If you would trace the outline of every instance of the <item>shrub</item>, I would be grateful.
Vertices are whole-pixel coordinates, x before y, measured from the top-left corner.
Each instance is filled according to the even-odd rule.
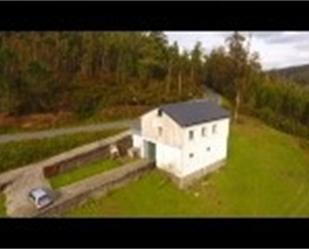
[[[59,136],[52,138],[31,140],[27,141],[6,143],[0,145],[0,172],[6,171],[12,169],[36,162],[81,145],[95,141],[99,139],[107,137],[116,134],[124,129],[114,129],[98,132],[82,133],[70,135]]]
[[[309,127],[307,127],[303,125],[299,122],[286,116],[280,115],[276,113],[269,108],[267,107],[263,107],[265,108],[257,109],[253,109],[251,110],[251,114],[253,114],[268,124],[278,129],[294,135],[301,136],[307,138],[309,138]]]

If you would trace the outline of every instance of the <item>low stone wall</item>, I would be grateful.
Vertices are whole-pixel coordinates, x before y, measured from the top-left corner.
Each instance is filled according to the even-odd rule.
[[[154,161],[140,160],[139,161],[131,163],[95,176],[89,178],[62,188],[59,191],[59,197],[54,204],[41,211],[36,216],[40,217],[53,216],[59,216],[65,211],[71,208],[82,204],[91,198],[95,198],[103,196],[112,190],[120,187],[124,185],[130,181],[137,179],[147,172],[155,167]]]
[[[109,156],[110,152],[109,151],[109,146],[114,143],[119,148],[120,156],[126,155],[127,151],[132,145],[132,139],[131,134],[125,132],[107,139],[104,139],[72,150],[61,154],[61,160],[58,160],[43,168],[44,176],[48,178],[64,172],[73,168],[83,166],[90,162],[92,162],[101,159],[105,159]]]
[[[169,175],[172,181],[177,184],[179,188],[183,189],[189,186],[198,180],[207,175],[217,170],[222,167],[226,164],[226,160],[221,160],[213,164],[203,168],[193,173],[181,178],[175,176],[170,174]]]

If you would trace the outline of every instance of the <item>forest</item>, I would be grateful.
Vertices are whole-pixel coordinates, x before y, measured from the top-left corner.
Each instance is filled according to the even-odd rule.
[[[7,32],[3,32],[0,39],[0,84],[1,112],[7,112],[13,115],[47,112],[56,112],[61,110],[72,111],[82,115],[92,115],[96,110],[115,105],[153,105],[163,102],[190,98],[199,94],[202,83],[202,57],[201,44],[197,44],[192,51],[180,54],[177,44],[169,45],[163,32]]]
[[[238,111],[253,115],[258,117],[274,127],[289,133],[304,137],[309,137],[309,89],[290,79],[261,70],[258,53],[250,51],[250,40],[239,33],[235,32],[231,37],[227,39],[227,45],[224,47],[220,47],[213,50],[207,58],[204,83],[230,99],[234,105],[235,114]]]
[[[286,67],[284,68],[274,70],[270,70],[269,73],[275,75],[279,76],[295,81],[295,82],[305,86],[309,86],[309,65],[301,65],[299,66]]]
[[[118,106],[154,106],[165,103],[202,97],[205,92],[205,86],[212,88],[231,101],[234,112],[233,117],[237,122],[239,113],[248,113],[258,117],[274,127],[299,136],[309,137],[309,90],[301,85],[262,70],[258,54],[250,49],[250,39],[236,31],[226,40],[225,45],[209,51],[204,50],[201,43],[197,42],[193,49],[181,51],[177,43],[169,44],[164,32],[155,32],[0,32],[0,112],[10,116],[19,116],[37,113],[55,113],[63,111],[74,113],[80,118],[89,117],[106,108]]]

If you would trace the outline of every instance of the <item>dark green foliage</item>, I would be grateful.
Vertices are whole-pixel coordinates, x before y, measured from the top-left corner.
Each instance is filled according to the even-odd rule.
[[[250,97],[255,100],[251,102],[251,107],[258,109],[260,108],[267,107],[271,109],[275,113],[279,115],[284,116],[288,119],[292,119],[304,125],[305,126],[309,127],[308,117],[309,107],[309,90],[294,83],[290,82],[282,82],[282,80],[274,79],[269,79],[265,78],[261,81],[251,85],[252,90]]]
[[[275,70],[271,70],[268,72],[272,75],[280,76],[281,77],[295,81],[295,82],[305,86],[309,86],[309,65],[300,65],[302,66],[298,66],[288,67],[284,68]]]
[[[199,92],[198,88],[202,86],[201,67],[202,66],[200,44],[192,52],[192,60],[189,53],[181,55],[176,44],[169,45],[164,32],[9,32],[0,32],[0,95],[1,111],[17,115],[26,114],[65,111],[73,111],[82,117],[90,116],[100,108],[105,106],[136,104],[151,104],[191,98]]]
[[[113,135],[123,130],[119,129],[113,129],[99,132],[81,133],[72,135],[68,135],[52,138],[33,140],[26,141],[20,142],[12,142],[0,145],[0,172],[6,171],[15,168],[24,166],[28,164],[42,160],[70,149],[74,148],[83,144],[89,143],[97,140],[103,138]]]
[[[227,40],[227,46],[214,49],[205,55],[200,43],[196,44],[192,51],[184,51],[180,52],[177,43],[169,44],[164,32],[0,32],[0,112],[17,115],[63,111],[76,113],[81,118],[88,117],[105,108],[117,106],[151,106],[199,97],[203,95],[203,83],[227,97],[232,103],[237,111],[245,106],[254,111],[269,108],[276,115],[283,117],[305,127],[309,127],[309,99],[308,88],[295,84],[289,80],[285,80],[261,71],[258,55],[250,52],[250,44],[245,37],[236,32]],[[283,121],[284,127],[293,126],[290,130],[295,131],[297,126],[288,121]]]
[[[81,118],[87,118],[91,116],[101,107],[100,104],[104,97],[103,95],[104,89],[101,87],[95,84],[87,84],[80,82],[75,85],[76,89],[72,95],[72,102],[71,100],[72,110]]]
[[[308,137],[309,127],[309,89],[291,81],[261,72],[257,54],[247,55],[251,59],[246,61],[246,65],[242,65],[243,70],[235,70],[235,58],[239,58],[247,57],[242,53],[238,54],[230,49],[227,53],[223,47],[213,50],[207,58],[205,66],[205,73],[206,85],[211,87],[228,98],[234,103],[235,94],[241,87],[241,101],[240,109],[248,111],[275,127],[289,133],[298,135]],[[237,78],[246,78],[246,84],[237,84]]]
[[[286,116],[281,115],[273,111],[270,107],[264,107],[260,109],[251,109],[251,114],[255,115],[256,116],[268,124],[271,125],[277,129],[281,130],[288,133],[300,136],[301,137],[309,138],[309,131],[308,126],[306,126],[297,121]]]

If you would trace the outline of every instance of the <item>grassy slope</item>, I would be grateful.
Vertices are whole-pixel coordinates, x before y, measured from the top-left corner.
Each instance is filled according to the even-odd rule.
[[[2,144],[0,146],[0,172],[23,166],[30,163],[38,161],[65,151],[81,145],[95,141],[99,139],[107,137],[123,131],[123,129],[113,129],[104,131],[96,132],[82,133],[70,135],[59,136],[52,138],[32,140],[20,142],[13,142]]]
[[[117,160],[116,160],[106,159],[108,160],[100,161],[91,164],[68,171],[64,173],[51,178],[50,181],[51,184],[54,189],[76,182],[88,177],[101,173],[101,172],[109,170],[121,165],[121,161]]]
[[[2,217],[6,216],[6,212],[5,201],[5,197],[3,193],[0,193],[0,217]]]
[[[246,119],[245,123],[233,126],[230,140],[228,164],[222,169],[200,181],[186,191],[179,190],[170,182],[166,178],[162,172],[154,171],[140,180],[112,193],[106,197],[90,201],[81,207],[75,209],[65,214],[69,216],[130,215],[153,216],[157,215],[208,216],[309,216],[309,151],[301,149],[297,139],[268,127],[258,121]]]

